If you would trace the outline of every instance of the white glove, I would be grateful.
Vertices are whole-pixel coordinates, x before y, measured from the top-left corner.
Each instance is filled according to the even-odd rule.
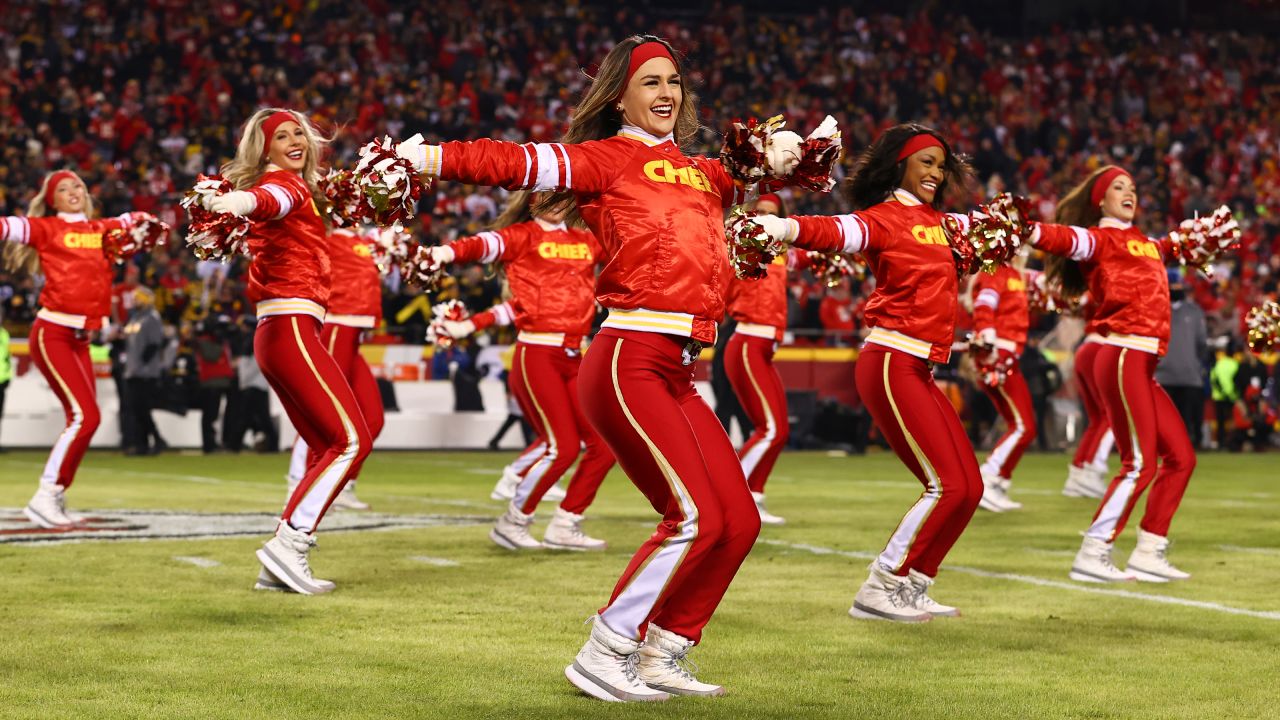
[[[800,161],[802,138],[795,132],[784,130],[768,135],[765,149],[766,161],[771,175],[776,178],[786,177],[793,171]]]
[[[406,159],[412,163],[415,170],[420,173],[425,170],[426,158],[424,139],[421,134],[416,134],[408,139],[396,144],[395,148],[395,152],[398,157]]]
[[[749,218],[750,222],[755,222],[772,239],[786,243],[791,243],[796,239],[798,232],[798,224],[793,220],[769,214],[765,214]]]
[[[440,324],[445,334],[455,339],[460,339],[471,336],[476,330],[474,322],[469,320],[458,321],[444,320]]]
[[[449,245],[442,245],[440,246],[433,246],[429,248],[429,252],[431,260],[435,265],[443,265],[452,263],[456,256],[455,252]]]
[[[978,331],[975,336],[975,344],[987,347],[994,347],[997,339],[996,329],[988,327]]]
[[[252,193],[244,191],[233,191],[225,194],[215,196],[208,200],[207,206],[210,211],[217,213],[229,213],[241,217],[249,215],[257,207],[256,198]]]

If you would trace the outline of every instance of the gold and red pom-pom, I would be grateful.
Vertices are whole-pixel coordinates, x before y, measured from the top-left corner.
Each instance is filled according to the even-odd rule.
[[[326,211],[335,227],[351,227],[359,224],[363,216],[364,198],[353,173],[348,170],[330,170],[330,172],[319,181],[319,187],[326,202]]]
[[[1273,351],[1280,350],[1280,304],[1274,301],[1269,301],[1253,308],[1246,315],[1247,334],[1246,341],[1251,351],[1256,354]]]
[[[447,265],[436,260],[432,255],[430,247],[419,245],[409,251],[399,263],[402,279],[407,283],[429,290],[435,289],[444,277]]]
[[[997,267],[1008,263],[1023,245],[1023,238],[1028,235],[1028,214],[1029,202],[1024,198],[1014,196],[1008,193],[1001,193],[969,215],[968,229],[962,228],[960,223],[950,216],[944,221],[947,236],[956,258],[958,272],[963,276],[981,271],[993,273]]]
[[[456,340],[444,328],[443,324],[445,321],[460,322],[468,319],[468,310],[460,300],[453,299],[433,305],[433,318],[428,328],[426,336],[427,342],[441,348],[450,348]]]
[[[103,236],[103,248],[108,258],[120,264],[140,252],[148,252],[157,247],[166,245],[171,231],[171,227],[150,213],[140,212],[131,212],[130,217],[132,224],[127,228],[114,228],[105,232]]]
[[[853,277],[861,278],[865,276],[865,266],[852,259],[848,255],[841,253],[825,253],[814,251],[806,251],[806,257],[808,264],[808,268],[819,281],[829,288],[838,287],[846,278]]]
[[[186,244],[199,259],[225,261],[239,254],[246,254],[248,249],[246,236],[252,224],[249,220],[230,213],[216,213],[207,209],[206,202],[210,198],[230,192],[235,189],[229,181],[218,175],[208,176],[200,174],[193,189],[187,191],[181,204],[186,210],[190,219]]]
[[[762,226],[754,221],[753,216],[740,208],[735,208],[726,227],[726,237],[730,262],[737,277],[741,279],[763,279],[767,274],[768,268],[778,256],[786,252],[788,248],[786,244],[769,236],[764,230]]]
[[[426,187],[426,183],[410,161],[397,155],[391,137],[385,137],[380,141],[372,141],[359,150],[360,159],[354,174],[354,181],[363,198],[358,217],[380,227],[404,224],[415,217],[419,200]]]
[[[1199,270],[1207,276],[1212,277],[1212,265],[1222,253],[1238,248],[1241,233],[1229,207],[1223,204],[1208,217],[1197,217],[1185,220],[1169,235],[1176,257],[1181,265]]]
[[[719,158],[726,171],[735,179],[745,183],[754,183],[766,179],[769,175],[766,148],[769,136],[784,126],[785,122],[780,114],[762,122],[750,117],[746,122],[738,121],[732,122],[726,134]]]
[[[801,156],[798,164],[787,178],[790,184],[815,192],[829,192],[835,186],[834,169],[840,158],[842,150],[841,134],[834,118],[828,115],[824,120],[801,144]]]
[[[403,276],[408,277],[406,270],[409,266],[409,261],[414,251],[412,235],[399,225],[394,225],[390,227],[373,231],[369,236],[369,243],[371,254],[381,276],[387,276],[394,267],[401,270]]]

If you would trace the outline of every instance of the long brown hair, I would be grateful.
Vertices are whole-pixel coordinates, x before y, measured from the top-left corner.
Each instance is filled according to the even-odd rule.
[[[38,252],[32,246],[16,243],[6,243],[0,249],[0,268],[20,275],[33,275],[40,272],[41,266]],[[56,214],[48,195],[57,189],[49,186],[49,181],[55,173],[49,173],[42,179],[39,190],[28,204],[27,217],[44,217]],[[72,176],[85,188],[84,214],[91,219],[94,215],[94,205],[86,185],[79,175],[72,172]]]
[[[906,169],[907,158],[897,159],[904,145],[913,137],[922,133],[931,135],[942,144],[945,155],[943,166],[944,177],[937,189],[932,206],[939,211],[949,205],[962,207],[967,204],[969,187],[975,174],[966,156],[956,154],[943,136],[934,129],[914,122],[895,126],[885,131],[860,154],[855,162],[852,176],[845,182],[845,193],[854,210],[862,210],[884,201],[901,185]]]
[[[527,190],[513,192],[509,197],[506,205],[502,211],[488,227],[493,230],[499,230],[520,223],[529,221],[534,217],[530,206],[534,201],[532,197],[533,193]]]
[[[1100,206],[1091,202],[1092,187],[1102,175],[1116,166],[1107,165],[1097,169],[1065,195],[1056,205],[1054,219],[1055,224],[1069,225],[1086,228],[1097,225],[1102,216]],[[1045,277],[1050,286],[1059,289],[1062,295],[1070,299],[1078,299],[1087,289],[1087,282],[1079,262],[1066,257],[1051,255],[1045,259]]]
[[[617,134],[623,124],[622,115],[615,107],[620,96],[624,93],[632,50],[639,45],[650,42],[660,43],[667,49],[675,64],[680,80],[682,99],[673,134],[676,145],[682,145],[694,139],[699,129],[697,96],[690,87],[680,56],[667,41],[653,35],[633,35],[616,44],[602,61],[592,82],[575,109],[569,128],[560,140],[566,144],[609,138]],[[563,206],[570,209],[565,221],[570,224],[582,225],[572,190],[548,194],[533,209],[534,216]]]

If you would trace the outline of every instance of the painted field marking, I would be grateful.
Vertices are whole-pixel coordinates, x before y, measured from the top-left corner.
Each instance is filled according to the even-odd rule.
[[[1280,548],[1252,547],[1229,545],[1219,545],[1218,549],[1229,552],[1233,552],[1257,554],[1272,556],[1280,556]]]
[[[459,562],[445,558],[426,556],[410,556],[409,559],[413,561],[439,567],[454,567],[461,566]]]
[[[1116,589],[1100,588],[1025,575],[995,572],[963,566],[948,565],[946,570],[980,577],[1017,582],[1038,586],[1091,594],[1118,597],[1155,603],[1181,606],[1270,620],[1280,620],[1280,611],[1266,611],[1235,607],[1216,603],[1156,594],[1149,594]],[[760,539],[758,543],[808,552],[817,555],[831,555],[866,560],[874,559],[878,554],[855,551],[845,551],[819,546],[768,539]]]
[[[221,566],[221,562],[207,558],[196,556],[174,556],[173,560],[189,564],[203,568],[211,568]]]

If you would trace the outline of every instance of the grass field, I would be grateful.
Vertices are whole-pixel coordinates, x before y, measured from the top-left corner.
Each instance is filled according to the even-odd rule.
[[[891,454],[846,459],[807,453],[784,453],[769,487],[770,508],[788,519],[786,527],[767,527],[694,655],[704,679],[726,685],[730,694],[721,699],[681,699],[658,706],[607,705],[578,695],[562,674],[588,633],[584,625],[656,519],[638,493],[616,469],[607,481],[585,527],[612,544],[606,554],[511,554],[488,542],[488,523],[501,509],[487,495],[508,453],[374,453],[366,466],[359,494],[383,513],[456,516],[476,523],[380,532],[325,532],[311,560],[319,575],[339,582],[338,592],[317,598],[249,591],[258,566],[252,552],[268,535],[222,539],[0,546],[0,718],[603,718],[1275,718],[1280,631],[1280,495],[1275,456],[1204,455],[1175,525],[1172,560],[1195,575],[1188,583],[1111,589],[1070,583],[1065,575],[1094,502],[1060,497],[1065,458],[1054,455],[1028,456],[1013,493],[1027,508],[1003,516],[979,513],[944,566],[933,596],[962,607],[966,617],[911,626],[853,621],[845,614],[868,563],[919,489]],[[72,508],[276,512],[283,495],[284,455],[123,457],[91,453],[70,496]],[[0,507],[20,508],[32,493],[44,453],[12,452],[0,456]],[[1131,528],[1117,548],[1122,561],[1133,544]]]

